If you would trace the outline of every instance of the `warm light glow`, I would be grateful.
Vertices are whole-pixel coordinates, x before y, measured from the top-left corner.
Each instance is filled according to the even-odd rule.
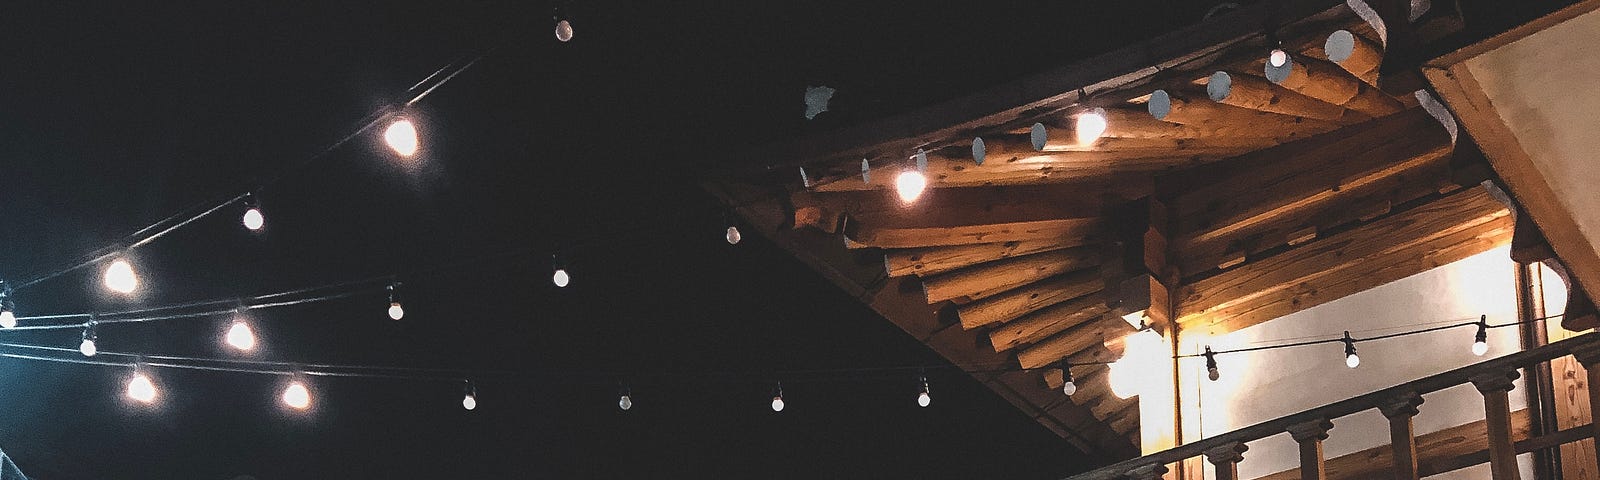
[[[390,124],[384,132],[384,139],[388,146],[401,156],[408,157],[413,156],[419,149],[418,133],[415,127],[409,120],[399,119]]]
[[[79,349],[80,353],[86,357],[94,357],[98,352],[97,347],[94,339],[90,338],[84,338],[80,344]]]
[[[1107,129],[1108,125],[1104,108],[1096,108],[1077,115],[1074,131],[1077,142],[1081,145],[1091,144],[1101,137]]]
[[[463,396],[462,404],[463,408],[468,411],[475,410],[477,403],[475,395],[469,393]]]
[[[1352,369],[1357,368],[1360,364],[1360,359],[1358,355],[1354,353],[1348,353],[1345,359],[1345,363],[1347,367]]]
[[[245,211],[242,218],[242,223],[248,229],[252,231],[260,231],[264,226],[264,217],[259,209],[260,208],[252,207]]]
[[[925,175],[921,172],[914,170],[907,170],[902,172],[897,176],[895,184],[897,193],[901,201],[908,204],[916,201],[923,193],[927,186],[927,180]]]
[[[742,239],[741,233],[736,226],[729,226],[726,231],[725,239],[730,244],[735,245],[739,243]]]
[[[103,283],[109,289],[116,292],[124,294],[128,294],[136,290],[139,284],[138,278],[131,265],[128,261],[119,258],[106,268],[103,275]]]
[[[630,395],[622,395],[619,400],[618,405],[621,410],[626,411],[630,410],[633,405],[633,402]]]
[[[1273,67],[1282,67],[1288,62],[1289,58],[1287,52],[1281,49],[1274,49],[1270,52],[1268,62]]]
[[[225,338],[226,343],[237,350],[244,351],[249,351],[254,349],[256,345],[256,337],[249,325],[243,320],[236,319],[232,324],[226,333]]]
[[[1152,329],[1146,328],[1127,336],[1124,342],[1124,356],[1110,365],[1109,378],[1113,392],[1121,398],[1130,398],[1138,395],[1152,387],[1151,383],[1161,381],[1162,377],[1153,373],[1170,367],[1166,363],[1170,358],[1170,353],[1162,336]]]
[[[1476,356],[1483,356],[1488,352],[1489,346],[1486,341],[1480,341],[1482,340],[1474,342],[1471,348],[1472,353]]]
[[[1141,329],[1145,327],[1145,310],[1140,310],[1138,311],[1129,313],[1122,316],[1123,319],[1133,327],[1137,329]]]
[[[780,396],[775,396],[771,402],[771,406],[772,410],[776,412],[780,412],[784,409],[785,405],[783,398]]]
[[[387,310],[388,317],[394,320],[401,320],[405,314],[403,306],[398,302],[391,302]]]
[[[931,403],[931,397],[928,392],[924,391],[918,395],[917,402],[920,407],[928,407]]]
[[[1130,362],[1119,360],[1108,365],[1108,373],[1110,386],[1112,391],[1118,398],[1125,399],[1131,398],[1138,395],[1137,380],[1129,377],[1137,375],[1142,372],[1130,371],[1136,368],[1129,365]]]
[[[564,18],[556,23],[555,28],[555,37],[562,42],[569,42],[573,37],[574,33],[573,28],[569,21]]]
[[[147,404],[153,403],[157,396],[157,392],[153,383],[147,376],[142,373],[135,373],[127,384],[127,389],[126,393],[129,398]]]
[[[17,319],[13,311],[7,308],[3,309],[0,309],[0,328],[13,328],[17,326]]]
[[[295,409],[302,410],[308,409],[311,403],[310,392],[304,384],[298,381],[293,381],[282,392],[281,399],[284,404]]]
[[[1075,381],[1066,381],[1062,387],[1062,393],[1065,395],[1070,396],[1075,394],[1077,390],[1077,386]]]
[[[557,268],[554,272],[552,278],[554,285],[565,288],[570,282],[570,276],[563,268]]]

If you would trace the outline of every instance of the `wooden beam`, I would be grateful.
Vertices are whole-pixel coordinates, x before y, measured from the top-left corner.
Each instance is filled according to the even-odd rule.
[[[848,230],[843,239],[846,248],[917,248],[937,246],[953,246],[1018,241],[1050,240],[1079,245],[1089,245],[1101,242],[1101,223],[1099,219],[1063,219],[960,227],[937,227],[857,230],[854,237]]]
[[[1334,123],[1219,104],[1208,99],[1204,93],[1196,94],[1157,90],[1146,105],[1149,112],[1155,119],[1190,126],[1220,136],[1244,136],[1240,131],[1251,130],[1277,137],[1296,138],[1305,137],[1337,129],[1338,125]]]
[[[1050,277],[1094,266],[1100,262],[1100,254],[1096,249],[1088,247],[1077,247],[1069,249],[1040,253],[982,264],[928,277],[923,280],[923,290],[929,304],[964,297],[975,300],[980,299]]]
[[[1339,123],[1346,118],[1346,111],[1343,107],[1295,92],[1259,77],[1222,71],[1218,71],[1211,75],[1206,83],[1207,94],[1210,100],[1220,103],[1248,109]]]
[[[1385,181],[1397,178],[1399,182],[1434,182],[1426,188],[1434,191],[1443,179],[1416,179],[1401,175],[1429,164],[1444,172],[1451,145],[1447,133],[1426,113],[1416,109],[1322,136],[1248,154],[1227,166],[1188,177],[1198,183],[1173,182],[1178,191],[1161,193],[1175,196],[1171,203],[1176,226],[1172,241],[1185,277],[1218,266],[1230,250],[1249,249],[1239,241],[1270,231],[1285,233],[1305,226],[1305,222],[1332,205],[1344,202],[1359,202],[1362,197],[1383,199],[1396,197],[1384,193],[1403,189]],[[1340,211],[1351,211],[1354,205],[1345,204]]]
[[[1001,149],[1009,145],[1003,141],[985,139],[985,162],[977,165],[971,145],[944,148],[926,152],[928,160],[926,174],[931,192],[942,188],[1073,183],[1091,181],[1101,181],[1109,177],[1121,184],[1127,184],[1141,173],[1212,161],[1235,155],[1242,148],[1230,147],[1192,148],[1184,151],[1149,148],[1132,150],[1036,151],[1026,143],[1021,143],[1021,149]],[[911,161],[881,161],[870,164],[870,182],[862,179],[856,159],[856,169],[819,183],[813,189],[822,192],[870,190],[891,191],[899,173],[910,167]]]
[[[1126,322],[1119,318],[1104,316],[1065,330],[1020,350],[1017,355],[1018,362],[1022,368],[1041,368],[1077,352],[1112,341],[1120,341],[1121,338],[1133,333],[1134,329]]]
[[[887,250],[884,255],[886,272],[893,277],[912,275],[925,276],[998,260],[1037,253],[1059,250],[1080,245],[1051,240],[1029,240],[995,243],[954,246]]]
[[[1418,436],[1417,441],[1422,476],[1435,475],[1450,470],[1441,470],[1442,465],[1451,464],[1455,459],[1481,455],[1482,459],[1476,463],[1487,461],[1487,429],[1484,421],[1477,421]],[[1328,480],[1367,480],[1377,478],[1388,478],[1393,464],[1391,449],[1387,444],[1326,460],[1325,465]],[[1515,411],[1512,417],[1513,433],[1520,443],[1531,437],[1532,417],[1527,409]],[[1299,469],[1291,469],[1260,477],[1255,480],[1297,480],[1301,478]]]
[[[1465,189],[1373,222],[1182,286],[1177,304],[1179,322],[1186,328],[1206,327],[1211,334],[1226,333],[1298,311],[1395,280],[1505,244],[1510,241],[1511,221],[1508,211],[1481,188]]]
[[[1339,30],[1330,34],[1323,49],[1327,59],[1339,65],[1354,76],[1373,86],[1378,86],[1378,73],[1383,60],[1383,52],[1382,47],[1371,41],[1347,30]]]
[[[796,226],[813,226],[829,232],[829,226],[843,224],[854,237],[865,237],[882,230],[962,227],[1069,219],[1091,219],[1100,215],[1109,207],[1133,198],[1122,184],[1096,182],[1073,185],[959,188],[930,190],[914,203],[903,203],[893,191],[814,192],[797,191],[789,199],[796,212]]]
[[[1056,304],[1025,315],[1013,321],[1001,325],[989,332],[990,343],[996,351],[1005,351],[1027,343],[1031,343],[1101,316],[1107,312],[1106,302],[1103,296],[1097,293]]]
[[[1228,130],[1234,135],[1220,135],[1213,129],[1158,120],[1152,117],[1147,109],[1118,106],[1105,108],[1106,130],[1101,134],[1102,140],[1111,142],[1127,140],[1158,141],[1170,142],[1176,146],[1212,145],[1217,146],[1243,146],[1267,142],[1280,143],[1291,138],[1274,135],[1270,132],[1258,130]],[[1058,117],[1045,120],[1050,138],[1066,143],[1064,139],[1074,138],[1074,123],[1070,117]]]
[[[956,307],[962,328],[973,329],[1011,321],[1023,315],[1054,304],[1100,291],[1103,285],[1098,273],[1093,268],[1047,279]]]
[[[1292,91],[1374,117],[1380,117],[1399,112],[1403,109],[1402,103],[1356,77],[1338,65],[1309,56],[1297,56],[1292,59],[1287,75],[1280,79],[1275,79],[1277,84]]]

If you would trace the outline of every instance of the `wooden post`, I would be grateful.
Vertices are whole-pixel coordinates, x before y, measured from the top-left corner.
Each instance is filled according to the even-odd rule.
[[[1328,439],[1328,432],[1333,426],[1330,420],[1322,419],[1313,421],[1292,426],[1286,429],[1299,445],[1301,472],[1301,480],[1322,480],[1326,478],[1322,441]]]
[[[1520,480],[1520,474],[1516,461],[1516,451],[1512,436],[1508,392],[1514,387],[1513,382],[1520,375],[1514,369],[1505,372],[1483,374],[1472,377],[1473,383],[1484,396],[1492,480]]]
[[[1164,465],[1147,465],[1146,466],[1138,467],[1126,473],[1126,477],[1131,480],[1159,480],[1168,470]]]
[[[1238,480],[1237,463],[1242,461],[1242,453],[1248,450],[1248,445],[1237,442],[1233,442],[1208,450],[1204,454],[1208,461],[1214,464],[1217,480]]]
[[[1591,344],[1575,350],[1573,356],[1583,365],[1587,372],[1588,384],[1588,394],[1590,405],[1591,417],[1590,421],[1591,437],[1595,439],[1596,448],[1600,450],[1600,422],[1595,422],[1592,417],[1595,412],[1600,412],[1600,388],[1597,388],[1597,382],[1600,382],[1600,344]],[[1600,461],[1597,461],[1596,469],[1600,469]]]
[[[1392,457],[1394,463],[1393,476],[1394,480],[1418,480],[1419,476],[1415,434],[1413,427],[1413,418],[1418,412],[1418,406],[1424,402],[1418,394],[1410,393],[1380,405],[1379,409],[1390,422]]]

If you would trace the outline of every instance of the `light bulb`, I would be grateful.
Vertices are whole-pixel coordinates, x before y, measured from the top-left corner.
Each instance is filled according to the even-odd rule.
[[[781,395],[773,397],[771,404],[772,410],[776,412],[781,412],[784,408],[785,404],[783,399]]]
[[[1346,366],[1353,369],[1358,367],[1360,363],[1360,359],[1359,356],[1353,353],[1351,353],[1346,355],[1345,362]]]
[[[1206,366],[1209,380],[1216,381],[1220,378],[1220,371],[1215,358],[1215,354],[1209,346],[1206,346],[1203,354],[1206,362]]]
[[[552,278],[553,283],[558,287],[565,287],[569,285],[570,281],[570,276],[563,268],[557,268],[554,272]]]
[[[98,352],[97,347],[94,339],[90,338],[86,338],[81,341],[79,348],[80,353],[86,357],[94,357]]]
[[[1472,353],[1476,356],[1482,356],[1486,354],[1489,348],[1488,344],[1484,341],[1477,341],[1473,343],[1471,349]]]
[[[419,147],[418,133],[415,127],[408,119],[398,119],[391,123],[384,132],[384,140],[390,148],[403,157],[411,157],[418,151]]]
[[[1471,348],[1472,353],[1477,356],[1482,356],[1487,353],[1488,349],[1487,338],[1487,330],[1488,326],[1486,316],[1481,316],[1477,326],[1474,343]]]
[[[1207,368],[1207,373],[1208,379],[1212,381],[1216,381],[1220,379],[1220,372],[1218,368],[1214,367]]]
[[[13,328],[17,326],[17,319],[13,311],[8,308],[0,307],[0,328]]]
[[[1360,360],[1356,352],[1355,342],[1348,331],[1346,331],[1342,340],[1345,345],[1345,351],[1346,357],[1345,362],[1347,366],[1352,369],[1356,368],[1360,365]]]
[[[284,404],[295,409],[302,410],[309,408],[311,402],[310,393],[306,386],[302,383],[298,381],[293,381],[282,392],[281,399]]]
[[[633,402],[630,395],[622,395],[619,400],[618,405],[621,410],[626,411],[630,410],[633,405]]]
[[[904,203],[911,203],[917,200],[922,194],[927,186],[927,180],[924,174],[916,170],[907,170],[902,172],[897,176],[895,184],[897,193],[900,199]]]
[[[1077,386],[1074,381],[1065,381],[1062,387],[1062,391],[1064,395],[1070,396],[1076,393],[1077,390]]]
[[[1268,60],[1269,64],[1273,67],[1282,67],[1288,62],[1289,58],[1288,53],[1280,48],[1275,48],[1270,52]]]
[[[264,226],[264,217],[259,208],[253,207],[247,209],[243,215],[242,220],[243,225],[248,229],[252,231],[260,231]]]
[[[135,373],[127,384],[126,394],[130,398],[146,404],[152,403],[157,398],[157,392],[153,383],[147,376],[142,373]]]
[[[920,407],[928,407],[931,403],[931,397],[928,392],[924,391],[918,394],[917,402]]]
[[[468,411],[475,410],[477,403],[475,395],[469,393],[463,396],[462,404],[463,408]]]
[[[569,21],[565,19],[561,19],[556,23],[554,32],[557,39],[562,42],[569,42],[573,37],[574,32],[572,26]]]
[[[128,294],[136,290],[139,284],[138,278],[131,265],[128,261],[119,258],[106,268],[103,275],[103,283],[109,289],[116,292],[124,294]]]
[[[401,320],[404,316],[405,312],[401,303],[397,302],[391,302],[387,310],[388,317],[394,320]]]
[[[742,239],[741,233],[736,226],[729,226],[726,231],[726,240],[729,244],[734,245],[738,244]]]
[[[251,351],[256,345],[256,337],[249,325],[244,321],[236,319],[232,324],[226,333],[225,338],[226,343],[237,350],[244,351]]]
[[[1104,108],[1096,108],[1077,116],[1074,131],[1077,142],[1081,145],[1091,144],[1103,135],[1107,129],[1108,125]]]

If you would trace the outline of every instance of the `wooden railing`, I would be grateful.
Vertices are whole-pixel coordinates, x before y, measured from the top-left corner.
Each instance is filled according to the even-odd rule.
[[[1234,480],[1247,443],[1283,433],[1289,433],[1299,445],[1301,479],[1326,479],[1322,446],[1334,419],[1377,408],[1390,422],[1393,479],[1419,479],[1415,431],[1411,423],[1425,394],[1472,382],[1483,395],[1488,435],[1488,459],[1494,480],[1519,479],[1508,394],[1520,369],[1571,354],[1588,369],[1591,411],[1600,411],[1600,333],[1590,333],[1482,362],[1269,421],[1070,477],[1066,480],[1155,479],[1166,473],[1168,465],[1203,456],[1214,464],[1217,480]],[[1545,448],[1593,437],[1597,432],[1592,422],[1579,432],[1567,431],[1551,433],[1530,442]]]

